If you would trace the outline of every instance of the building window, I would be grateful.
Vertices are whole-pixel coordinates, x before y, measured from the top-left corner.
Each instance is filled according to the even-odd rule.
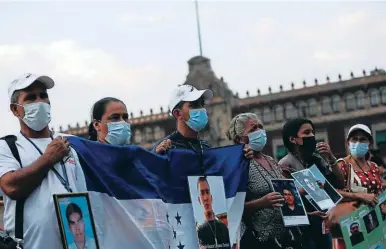
[[[269,107],[265,107],[263,113],[263,121],[264,123],[268,123],[272,122],[272,113]]]
[[[145,141],[148,142],[153,142],[154,138],[153,137],[153,132],[151,128],[150,127],[146,127],[145,130]]]
[[[134,139],[136,144],[141,144],[142,142],[142,138],[141,131],[138,129],[136,129],[134,135]]]
[[[285,115],[286,119],[292,119],[297,118],[297,110],[292,103],[287,103],[285,107]]]
[[[322,113],[324,114],[328,114],[332,112],[331,103],[331,99],[327,97],[323,99],[322,102]]]
[[[275,156],[277,160],[280,160],[288,154],[288,152],[285,146],[283,145],[278,145],[280,146],[276,146],[276,154]]]
[[[381,102],[382,104],[386,104],[386,87],[383,87],[380,89],[381,93]]]
[[[157,125],[154,129],[154,136],[155,140],[159,140],[163,138],[165,135],[165,133],[163,129],[162,129],[158,126]]]
[[[297,105],[298,109],[298,116],[301,117],[307,117],[308,115],[308,110],[307,105],[304,101],[300,101],[300,103],[299,101]]]
[[[349,111],[354,110],[356,108],[355,101],[355,97],[352,93],[348,93],[350,94],[347,94],[345,100],[346,110]]]
[[[332,98],[332,110],[335,112],[340,112],[341,99],[339,95],[334,95]]]
[[[279,105],[275,107],[275,120],[278,121],[283,121],[284,117],[283,111],[283,107],[280,105]]]
[[[356,104],[357,108],[361,109],[364,108],[365,102],[365,95],[363,91],[358,91],[356,94]]]
[[[370,102],[371,106],[377,106],[379,103],[379,91],[377,89],[374,89],[370,90]]]
[[[254,109],[252,109],[251,112],[255,114],[256,114],[259,119],[261,118],[261,110],[256,108]]]
[[[386,144],[386,130],[382,130],[380,131],[376,131],[376,135],[375,133],[376,137],[375,136],[376,140],[375,138],[377,147],[380,147],[381,144]]]
[[[316,116],[318,112],[318,103],[315,99],[311,99],[310,101],[309,99],[309,115],[312,116]]]

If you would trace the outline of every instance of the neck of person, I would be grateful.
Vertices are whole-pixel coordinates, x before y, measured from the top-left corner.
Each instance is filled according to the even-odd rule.
[[[85,247],[85,239],[81,241],[76,241],[75,243],[78,249],[84,249]]]
[[[253,154],[255,159],[259,159],[263,158],[263,153],[260,151],[254,151]]]
[[[292,210],[294,210],[295,206],[294,204],[289,205],[288,203],[288,207]]]
[[[39,131],[35,131],[30,128],[23,123],[21,125],[21,131],[26,137],[31,138],[37,138],[35,139],[44,138],[49,138],[50,136],[50,131],[48,126],[43,129],[44,130]]]
[[[197,139],[198,137],[198,132],[197,132],[193,130],[188,126],[184,123],[180,122],[178,122],[177,126],[177,130],[182,136],[186,138]]]
[[[308,157],[305,156],[301,151],[299,147],[296,147],[294,153],[302,162],[307,162],[309,161],[311,157],[310,156]]]
[[[358,157],[351,155],[351,156],[355,161],[359,163],[364,164],[366,163],[366,158],[364,157]]]
[[[207,221],[213,221],[214,219],[214,214],[212,210],[211,211],[205,212],[205,217]]]

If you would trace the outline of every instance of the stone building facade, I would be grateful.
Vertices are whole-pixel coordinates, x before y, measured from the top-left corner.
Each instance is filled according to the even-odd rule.
[[[257,114],[261,119],[267,131],[268,141],[264,152],[279,159],[287,153],[283,145],[281,134],[281,129],[287,119],[298,117],[307,117],[315,123],[317,140],[328,142],[334,154],[338,157],[346,155],[345,142],[345,136],[349,128],[354,124],[361,123],[368,125],[374,133],[374,148],[380,149],[382,156],[386,159],[386,71],[376,69],[367,74],[364,70],[359,78],[352,73],[347,81],[339,75],[337,81],[331,82],[329,77],[321,84],[316,80],[311,84],[304,82],[302,88],[295,89],[294,84],[290,85],[292,90],[284,91],[281,85],[280,91],[274,93],[270,87],[268,94],[261,95],[259,89],[255,96],[247,92],[247,98],[239,98],[238,94],[231,91],[222,77],[218,78],[213,71],[209,59],[201,56],[196,56],[188,61],[189,71],[184,84],[190,84],[200,89],[209,88],[214,92],[214,98],[208,105],[208,110],[210,121],[207,128],[200,135],[214,146],[222,146],[232,144],[227,139],[225,134],[232,117],[242,112],[252,112]],[[140,117],[135,117],[131,112],[132,142],[145,148],[150,149],[157,140],[161,139],[175,130],[175,120],[169,115],[169,111],[161,108],[159,112],[150,111],[150,115],[144,115],[141,110]],[[88,123],[83,126],[70,127],[65,131],[61,128],[62,132],[80,136],[87,137]],[[265,84],[257,84],[257,87],[268,86]]]

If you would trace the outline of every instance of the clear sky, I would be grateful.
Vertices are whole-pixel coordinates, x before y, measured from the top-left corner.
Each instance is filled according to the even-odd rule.
[[[184,82],[187,74],[187,60],[199,53],[194,6],[194,1],[142,1],[16,1],[12,2],[0,1],[0,93],[1,135],[18,131],[17,121],[8,109],[7,85],[17,76],[26,72],[43,73],[53,77],[57,84],[50,94],[52,105],[53,127],[81,124],[90,119],[90,110],[93,103],[102,97],[111,96],[121,98],[137,117],[141,109],[147,115],[152,107],[156,113],[162,105],[166,108],[170,91],[175,86]],[[242,1],[200,1],[200,7],[203,47],[203,54],[212,60],[212,66],[218,77],[224,77],[231,89],[243,96],[248,89],[254,95],[259,87],[264,94],[270,85],[274,91],[278,91],[280,83],[288,90],[292,81],[300,88],[304,79],[311,84],[316,76],[322,83],[328,74],[334,81],[340,72],[347,79],[351,70],[358,75],[363,69],[386,68],[386,2],[280,2]]]

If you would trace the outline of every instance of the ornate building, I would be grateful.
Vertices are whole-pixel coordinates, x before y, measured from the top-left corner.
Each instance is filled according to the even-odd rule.
[[[209,58],[198,56],[188,60],[189,70],[185,83],[192,85],[200,89],[211,88],[215,96],[208,106],[210,122],[206,130],[201,134],[203,138],[208,140],[213,146],[223,146],[232,143],[226,139],[225,133],[232,117],[241,112],[252,112],[257,114],[261,119],[267,131],[268,141],[264,152],[279,159],[287,153],[283,145],[281,134],[281,129],[287,119],[298,117],[307,117],[315,123],[317,140],[328,142],[334,154],[339,157],[346,155],[345,142],[345,135],[350,127],[358,122],[368,125],[374,133],[374,148],[380,149],[382,156],[386,158],[386,71],[376,69],[368,74],[363,70],[361,77],[356,77],[351,72],[350,79],[344,80],[339,74],[337,82],[331,82],[329,77],[320,85],[316,78],[311,87],[304,80],[302,88],[296,89],[291,83],[291,90],[284,91],[282,85],[279,92],[273,93],[269,86],[269,94],[263,95],[257,89],[257,95],[253,96],[247,91],[247,98],[239,98],[238,94],[231,91],[223,78],[218,78],[212,69]],[[164,137],[175,129],[175,120],[169,115],[169,111],[162,109],[157,113],[150,109],[150,115],[144,115],[140,111],[140,117],[135,117],[131,112],[132,135],[132,142],[145,148],[150,149],[156,141]],[[87,137],[87,121],[85,127],[69,127],[64,133]]]

